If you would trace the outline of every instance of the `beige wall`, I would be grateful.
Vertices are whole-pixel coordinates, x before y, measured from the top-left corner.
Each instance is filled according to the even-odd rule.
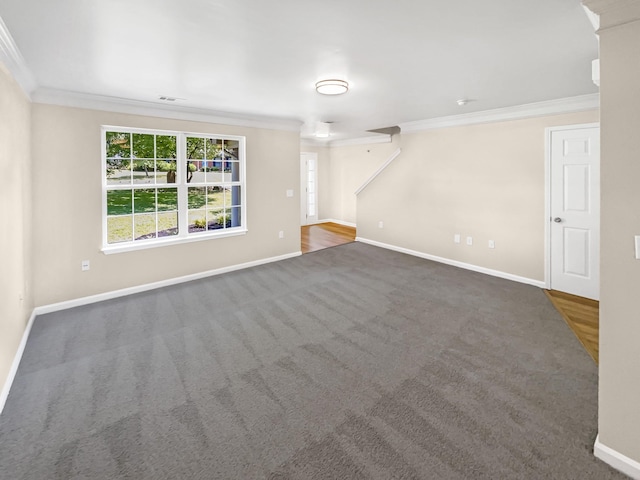
[[[32,111],[33,159],[33,214],[29,217],[38,230],[33,250],[34,303],[39,306],[153,282],[300,251],[299,206],[299,134],[295,132],[218,125],[38,104],[34,104]],[[244,235],[109,255],[101,254],[101,125],[165,129],[194,132],[245,135],[247,154],[247,217],[248,233]],[[91,261],[91,270],[83,273],[80,267],[82,259]],[[294,198],[286,198],[286,189],[295,189]],[[279,230],[285,231],[285,239],[278,239]]]
[[[4,384],[32,308],[31,291],[30,258],[31,230],[34,225],[30,213],[30,177],[31,173],[30,138],[30,103],[5,68],[0,63],[0,176],[2,184],[0,190],[0,386]]]
[[[331,210],[331,201],[333,190],[330,178],[330,151],[328,147],[317,146],[301,145],[300,152],[316,153],[318,157],[318,180],[317,184],[318,188],[318,219],[322,220],[334,218],[330,215]],[[301,183],[300,189],[304,188]]]
[[[640,20],[600,31],[601,85],[602,200],[601,219],[601,243],[600,364],[599,401],[599,434],[602,444],[640,462],[640,261],[634,258],[634,235],[640,235],[640,156],[638,152],[638,137],[640,133],[640,58],[638,47],[640,43]],[[603,25],[611,22],[605,12]],[[635,2],[636,11],[640,11],[640,2]]]
[[[357,213],[357,236],[539,281],[544,281],[545,127],[598,122],[597,110],[582,113],[552,116],[505,122],[439,129],[402,135],[402,154],[358,196]],[[462,244],[453,244],[453,238],[456,233],[462,234]],[[473,238],[473,247],[464,243],[466,235]],[[488,239],[495,240],[495,249],[488,249]],[[384,229],[378,228],[378,221],[383,221]]]
[[[399,136],[394,136],[392,143],[336,147],[330,148],[330,157],[328,181],[331,189],[330,198],[327,204],[329,208],[329,218],[331,218],[350,223],[356,223],[356,197],[355,192],[399,147]],[[321,186],[321,191],[325,188]]]

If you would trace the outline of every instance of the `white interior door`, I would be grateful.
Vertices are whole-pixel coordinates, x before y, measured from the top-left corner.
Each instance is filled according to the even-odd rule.
[[[305,225],[318,222],[318,196],[317,183],[318,178],[317,157],[317,153],[301,153],[301,224]]]
[[[551,288],[557,290],[593,299],[599,299],[600,191],[600,136],[598,127],[587,127],[583,128],[551,130],[551,159],[550,239],[550,278]]]

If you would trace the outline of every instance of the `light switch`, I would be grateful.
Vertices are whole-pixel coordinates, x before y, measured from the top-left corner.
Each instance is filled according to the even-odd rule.
[[[636,235],[635,238],[635,258],[640,260],[640,235]]]
[[[461,238],[460,234],[454,234],[454,243],[459,244],[461,242]]]

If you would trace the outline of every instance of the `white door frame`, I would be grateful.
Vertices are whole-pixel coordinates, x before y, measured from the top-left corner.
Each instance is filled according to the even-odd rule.
[[[601,123],[578,124],[552,127],[545,128],[545,211],[544,226],[545,244],[544,251],[545,255],[544,278],[545,288],[550,290],[551,286],[551,191],[551,141],[552,133],[558,131],[573,130],[587,128],[599,128]]]
[[[301,225],[307,225],[317,223],[318,215],[318,197],[319,197],[317,188],[318,182],[318,154],[315,152],[306,152],[300,151],[300,188],[301,196],[300,194],[301,203],[300,207]],[[308,170],[306,166],[304,158],[306,156],[310,156],[315,159],[316,171],[316,189],[315,193],[316,205],[316,221],[309,222],[307,218],[308,202],[307,188],[308,178]]]

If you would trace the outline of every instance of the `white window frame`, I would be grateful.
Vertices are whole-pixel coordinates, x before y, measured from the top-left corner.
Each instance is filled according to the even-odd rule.
[[[230,135],[149,129],[107,125],[102,125],[101,130],[102,202],[102,253],[108,254],[139,250],[183,243],[187,243],[241,235],[247,233],[246,174],[246,137]],[[178,234],[173,236],[142,240],[134,240],[112,244],[108,244],[107,217],[107,191],[116,189],[110,187],[107,182],[106,165],[107,152],[106,147],[106,132],[115,132],[137,134],[148,134],[166,136],[176,136],[176,181],[173,185],[177,188],[178,204]],[[239,180],[231,183],[240,186],[241,207],[240,212],[240,226],[208,231],[188,233],[188,188],[193,185],[186,182],[187,176],[186,137],[205,138],[212,138],[235,141],[239,141],[239,153],[238,157],[240,170]],[[130,189],[155,189],[164,187],[155,184],[131,184]],[[194,184],[198,186],[205,186],[200,184]]]

